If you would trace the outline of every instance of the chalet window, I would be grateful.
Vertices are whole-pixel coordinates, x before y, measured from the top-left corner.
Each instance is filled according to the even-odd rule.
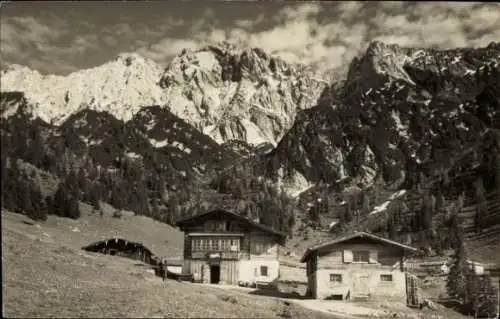
[[[201,239],[195,239],[197,238],[193,239],[192,240],[192,249],[195,250],[201,250],[202,246]]]
[[[221,241],[221,245],[220,249],[224,251],[229,250],[230,243],[229,240],[225,239],[222,239]]]
[[[330,274],[330,282],[337,282],[341,283],[342,281],[342,275],[340,274]]]
[[[231,240],[230,241],[230,249],[228,250],[233,251],[239,251],[240,249],[240,241],[237,239],[233,239]]]
[[[264,240],[260,239],[256,240],[254,240],[252,244],[252,253],[257,254],[264,254],[269,250],[270,246],[270,244]]]
[[[268,266],[261,266],[260,269],[260,275],[263,276],[268,276]]]
[[[210,250],[218,250],[219,246],[218,244],[218,240],[216,239],[210,239]]]
[[[209,250],[210,246],[209,245],[209,240],[207,239],[203,239],[205,240],[202,240],[201,246],[202,250]]]
[[[370,254],[369,251],[353,251],[353,262],[362,263],[368,263],[370,258]]]
[[[217,232],[221,232],[225,231],[225,222],[223,221],[218,221],[216,225],[216,230]]]
[[[206,231],[214,231],[215,229],[215,222],[213,221],[208,221],[205,223],[205,227]]]
[[[386,282],[394,281],[393,280],[393,276],[389,274],[382,274],[384,275],[380,275],[380,280]]]

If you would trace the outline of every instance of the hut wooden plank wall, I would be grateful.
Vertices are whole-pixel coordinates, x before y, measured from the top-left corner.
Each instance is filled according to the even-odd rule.
[[[364,232],[355,232],[354,234],[317,246],[308,249],[300,261],[307,263],[308,291],[316,299],[377,299],[407,301],[407,281],[405,265],[405,253],[415,253],[417,249]],[[412,293],[415,289],[409,289]]]
[[[222,210],[215,210],[179,221],[177,225],[185,232],[184,243],[184,258],[186,265],[184,272],[193,274],[196,281],[207,283],[220,283],[250,285],[261,284],[269,284],[278,280],[279,274],[279,247],[285,243],[285,235],[233,213]]]

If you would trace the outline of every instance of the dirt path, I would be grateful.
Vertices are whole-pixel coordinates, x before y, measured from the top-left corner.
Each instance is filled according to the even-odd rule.
[[[369,316],[373,316],[377,311],[377,310],[359,306],[344,302],[340,302],[321,300],[309,300],[301,299],[283,298],[271,296],[263,296],[263,297],[292,303],[314,311],[319,311],[331,315],[335,318],[342,319],[356,319],[361,317],[369,319]],[[239,294],[247,295],[258,290],[258,289],[227,285],[209,285],[215,288],[232,291]],[[208,284],[195,284],[205,286]]]
[[[258,289],[227,285],[208,285],[216,289],[229,290],[236,294],[243,295],[247,295],[251,294],[255,296],[259,296],[266,299],[272,299],[291,303],[311,311],[320,312],[332,316],[332,318],[345,319],[357,319],[362,318],[366,319],[383,318],[436,318],[465,318],[458,314],[443,310],[442,311],[420,312],[407,308],[405,304],[397,303],[382,303],[365,304],[356,302],[325,300],[284,298],[270,295],[252,294]],[[198,285],[207,286],[207,284],[195,284]]]

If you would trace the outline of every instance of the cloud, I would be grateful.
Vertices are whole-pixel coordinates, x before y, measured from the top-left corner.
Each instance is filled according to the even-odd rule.
[[[68,45],[57,44],[39,43],[34,44],[38,50],[46,55],[58,60],[75,57],[77,55],[81,55],[85,53],[90,50],[94,50],[99,49],[99,41],[97,35],[93,34],[87,34],[83,35],[78,35],[72,38]]]
[[[264,16],[265,15],[261,14],[255,19],[246,19],[236,20],[234,23],[238,28],[247,29],[251,30],[254,26],[258,25],[264,21]]]
[[[262,10],[254,10],[251,16],[245,12],[233,19],[227,15],[227,10],[206,9],[198,16],[165,14],[156,16],[148,13],[144,19],[133,19],[135,12],[112,21],[106,21],[107,25],[100,25],[89,19],[82,19],[78,12],[63,16],[49,13],[44,16],[3,16],[0,22],[2,61],[25,61],[32,66],[42,67],[46,63],[45,71],[71,70],[73,63],[85,64],[82,55],[92,52],[100,57],[93,62],[109,60],[120,51],[135,51],[164,65],[184,49],[195,50],[209,43],[227,41],[248,47],[259,47],[290,62],[307,64],[323,69],[348,65],[351,59],[365,49],[371,41],[378,40],[403,46],[448,48],[464,46],[484,46],[492,41],[500,39],[500,12],[498,4],[450,3],[408,3],[391,1],[377,2],[304,2],[288,4],[261,6]],[[67,65],[58,68],[58,63]],[[37,59],[37,63],[27,59]]]
[[[210,26],[205,16],[192,26],[190,40],[167,38],[162,39],[157,43],[148,47],[144,47],[139,50],[140,53],[158,61],[167,61],[172,55],[179,54],[183,48],[190,49],[196,49],[208,43],[227,41],[239,43],[248,47],[259,47],[268,52],[278,55],[291,62],[314,63],[324,62],[327,56],[331,56],[336,60],[341,60],[346,50],[336,46],[329,48],[324,46],[323,43],[327,36],[327,32],[321,32],[312,37],[313,29],[320,29],[319,24],[312,19],[322,10],[317,4],[308,3],[292,7],[286,7],[272,18],[279,24],[272,28],[258,32],[251,32],[264,18],[258,18],[254,21],[246,20],[237,20],[233,23],[238,27],[231,29],[214,28]]]
[[[166,38],[151,46],[142,47],[137,50],[138,53],[144,56],[154,60],[160,64],[165,65],[169,63],[169,58],[178,54],[184,49],[196,49],[200,47],[200,43],[198,41],[194,40],[178,39]]]
[[[29,16],[12,16],[2,17],[0,33],[1,31],[0,43],[2,55],[2,59],[4,63],[16,62],[21,61],[28,66],[43,72],[47,71],[66,72],[75,70],[76,68],[70,61],[74,61],[75,57],[80,56],[90,50],[96,50],[100,48],[99,40],[96,34],[92,33],[71,35],[71,29],[67,20],[50,13],[45,19],[39,17]]]
[[[67,29],[61,27],[66,22],[54,18],[52,26],[39,19],[32,16],[3,16],[0,20],[0,38],[1,58],[3,63],[8,63],[12,61],[21,61],[26,60],[32,56],[35,48],[48,46],[62,37],[67,33]]]
[[[390,11],[380,12],[371,20],[376,27],[372,29],[373,39],[409,46],[450,48],[473,45],[477,46],[486,45],[491,41],[500,39],[495,34],[496,30],[500,29],[500,11],[498,5],[489,5],[477,6],[465,3],[448,4],[440,3],[420,3],[413,8],[411,22],[408,15],[391,15]],[[479,39],[475,38],[478,33],[484,35]]]
[[[13,17],[2,17],[0,22],[1,30],[0,28],[1,35],[0,42],[3,48],[4,46],[17,47],[22,47],[22,45],[33,45],[37,43],[47,43],[56,40],[65,34],[65,30],[58,28],[52,28],[48,25],[31,16],[21,17],[15,16]]]
[[[103,31],[103,33],[117,37],[124,37],[129,38],[131,39],[135,37],[136,33],[136,31],[132,28],[130,24],[126,23],[121,23],[110,26],[107,26]]]
[[[101,38],[103,42],[109,46],[114,46],[119,42],[116,39],[116,37],[109,35],[105,35]]]

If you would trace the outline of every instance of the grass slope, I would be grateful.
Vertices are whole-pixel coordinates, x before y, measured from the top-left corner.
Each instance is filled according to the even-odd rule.
[[[4,316],[13,317],[219,317],[246,317],[269,318],[279,316],[286,312],[293,318],[333,318],[329,315],[305,309],[293,304],[287,306],[281,301],[260,296],[235,295],[220,289],[162,280],[150,273],[142,263],[124,258],[88,253],[81,250],[81,246],[100,238],[118,235],[135,240],[139,238],[156,253],[167,256],[178,252],[182,246],[178,245],[182,234],[166,225],[139,216],[127,216],[118,220],[109,216],[100,217],[87,214],[77,221],[50,216],[48,222],[30,225],[24,222],[31,220],[22,215],[2,211],[2,244]]]

